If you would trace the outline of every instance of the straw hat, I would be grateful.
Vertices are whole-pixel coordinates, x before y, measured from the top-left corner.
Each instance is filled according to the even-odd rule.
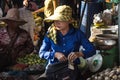
[[[54,14],[49,17],[44,19],[46,21],[50,20],[54,21],[55,20],[64,21],[68,21],[73,20],[72,15],[72,8],[71,7],[66,5],[61,5],[63,6],[59,6],[55,9]]]
[[[24,21],[26,20],[20,19],[19,12],[20,11],[16,8],[11,8],[13,9],[9,9],[6,16],[1,18],[0,17],[0,21],[6,22],[10,21],[14,21],[20,25],[23,25],[28,22]]]

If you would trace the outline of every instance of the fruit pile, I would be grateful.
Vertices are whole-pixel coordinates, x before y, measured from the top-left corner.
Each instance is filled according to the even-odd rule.
[[[40,64],[41,65],[45,65],[46,61],[46,60],[40,58],[38,54],[27,54],[29,55],[24,56],[26,57],[18,58],[17,62],[19,63],[26,64],[30,66]]]

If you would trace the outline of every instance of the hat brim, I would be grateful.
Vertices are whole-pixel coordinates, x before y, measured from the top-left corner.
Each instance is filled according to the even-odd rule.
[[[17,19],[17,20],[13,18],[9,18],[4,17],[0,18],[0,21],[6,22],[10,21],[14,21],[18,23],[19,25],[23,25],[27,23],[25,20],[21,19]]]
[[[44,21],[56,21],[54,20],[63,21],[72,21],[73,19],[73,18],[69,16],[57,15],[52,15],[49,17],[44,19]]]

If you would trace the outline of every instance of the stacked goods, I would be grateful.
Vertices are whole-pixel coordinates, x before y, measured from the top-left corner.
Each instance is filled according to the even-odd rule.
[[[97,73],[94,75],[93,75],[89,78],[86,80],[120,80],[120,66],[116,66],[113,68],[108,68],[104,70],[101,72]]]
[[[94,27],[104,27],[104,22],[102,18],[102,14],[100,13],[96,14],[94,14],[94,18],[93,21]]]

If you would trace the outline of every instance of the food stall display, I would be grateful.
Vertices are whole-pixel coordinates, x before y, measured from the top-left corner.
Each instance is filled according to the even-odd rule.
[[[28,66],[22,70],[25,71],[29,73],[31,72],[32,73],[36,72],[40,72],[41,74],[41,70],[43,72],[45,68],[46,60],[40,58],[38,54],[28,54],[30,55],[26,55],[26,56],[22,58],[18,58],[18,64],[23,64]],[[13,68],[14,70],[14,67]],[[18,67],[17,66],[17,68],[18,68]],[[35,74],[36,74],[37,73],[35,73]]]
[[[112,68],[108,68],[102,71],[95,74],[88,78],[86,79],[89,80],[120,80],[120,66],[116,66]]]

